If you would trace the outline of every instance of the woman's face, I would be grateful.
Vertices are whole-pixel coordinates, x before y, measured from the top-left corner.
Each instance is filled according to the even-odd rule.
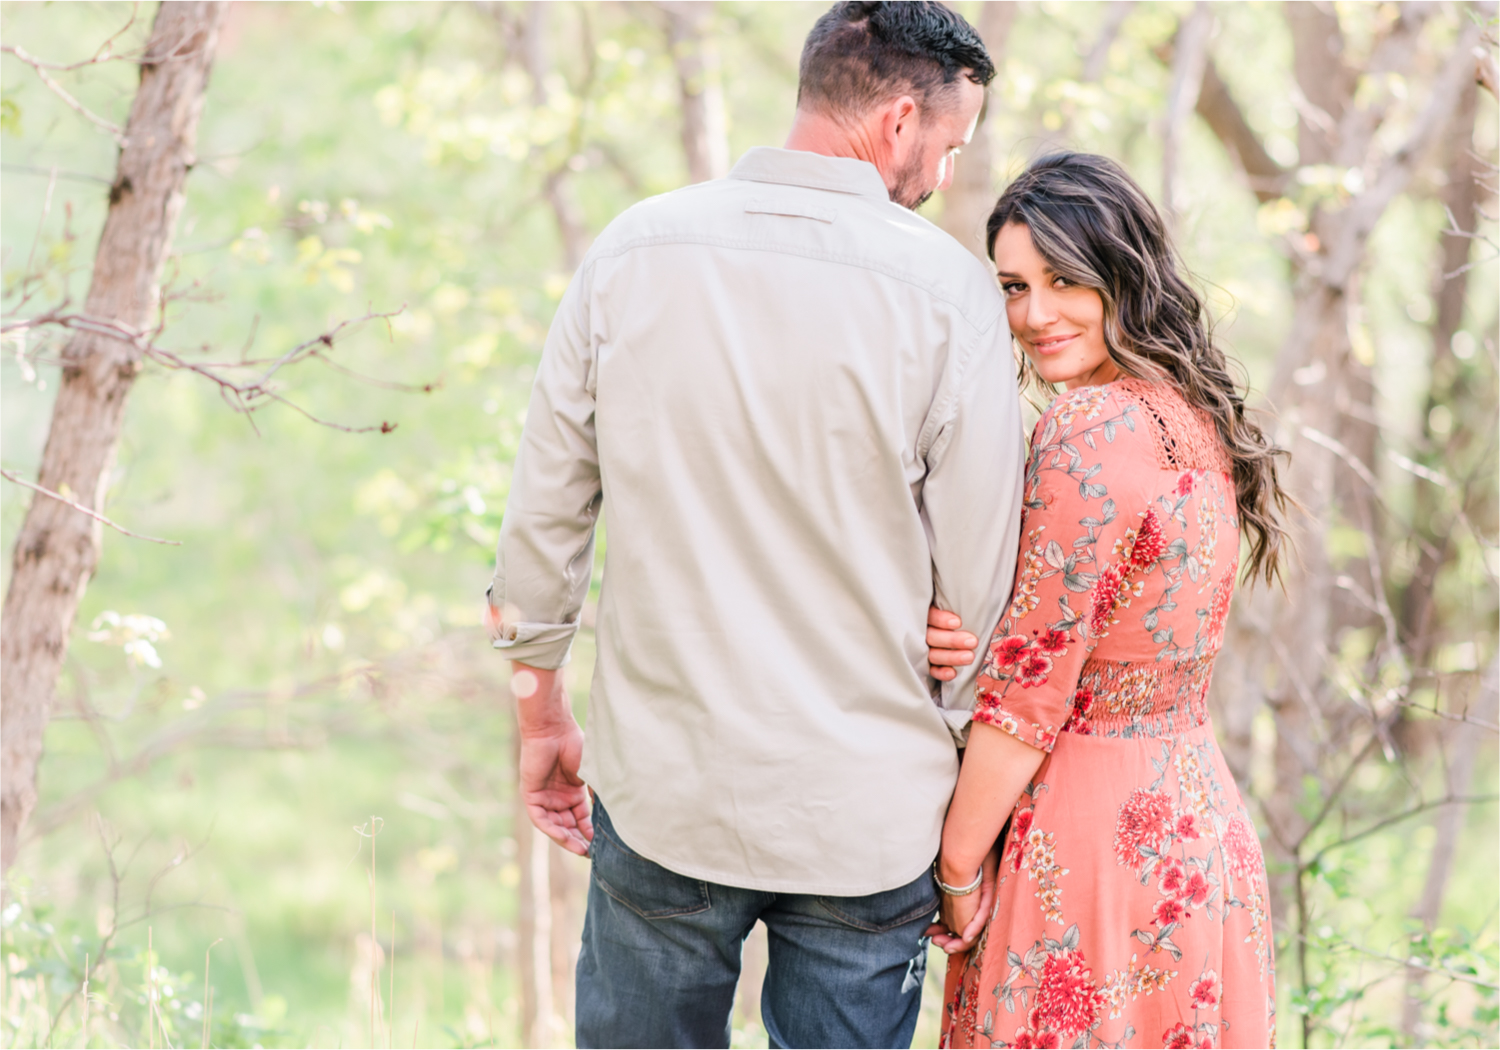
[[[1054,272],[1035,247],[1028,226],[1011,222],[998,231],[994,254],[998,278],[1005,297],[1010,330],[1044,381],[1070,388],[1108,383],[1120,375],[1107,350],[1103,331],[1104,304],[1097,290],[1073,284]]]

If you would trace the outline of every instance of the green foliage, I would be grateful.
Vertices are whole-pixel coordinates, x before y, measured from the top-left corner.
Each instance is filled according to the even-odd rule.
[[[479,614],[537,358],[570,267],[547,189],[561,177],[589,234],[636,201],[684,182],[675,68],[651,5],[548,4],[549,73],[534,84],[521,61],[521,4],[233,5],[214,69],[167,284],[165,344],[191,361],[271,360],[347,318],[403,308],[278,375],[276,391],[317,418],[352,428],[396,423],[391,433],[343,433],[278,404],[244,418],[199,376],[150,368],[134,391],[105,512],[134,530],[183,541],[172,549],[107,534],[59,688],[30,840],[6,888],[0,1030],[6,1045],[79,1042],[82,966],[91,952],[92,1045],[143,1045],[152,987],[177,1046],[200,1037],[203,951],[213,942],[213,1045],[354,1045],[366,1040],[370,969],[387,993],[394,909],[394,1042],[470,1046],[518,1041],[518,865],[504,664],[486,649]],[[1398,807],[1407,774],[1377,755],[1309,853],[1307,981],[1298,981],[1298,945],[1280,924],[1281,1045],[1294,1044],[1297,1013],[1313,1016],[1319,1041],[1394,1045],[1407,959],[1427,968],[1425,1031],[1432,1045],[1483,1045],[1496,1037],[1496,836],[1491,805],[1470,818],[1442,919],[1430,934],[1408,926],[1433,831],[1420,817],[1344,847],[1336,843]],[[1433,247],[1447,219],[1422,185],[1388,212],[1374,234],[1357,333],[1374,361],[1384,417],[1412,462],[1464,482],[1422,517],[1457,546],[1437,577],[1447,676],[1413,680],[1408,700],[1425,705],[1492,657],[1495,601],[1474,582],[1493,577],[1493,448],[1461,437],[1494,429],[1494,265],[1478,270],[1462,330],[1435,374],[1427,338]],[[1160,185],[1160,120],[1170,74],[1157,58],[1186,5],[1138,4],[1091,82],[1080,71],[1101,23],[1100,4],[1045,2],[1021,9],[990,107],[997,186],[1038,153],[1064,143],[1119,156],[1153,193]],[[1292,326],[1289,256],[1315,204],[1338,206],[1357,172],[1303,168],[1288,196],[1259,205],[1210,131],[1195,122],[1186,141],[1181,249],[1207,287],[1221,335],[1262,390]],[[6,169],[1,209],[6,303],[82,303],[116,149],[8,54],[0,62]],[[715,9],[732,155],[783,138],[792,110],[800,39],[825,5],[722,2]],[[1292,165],[1297,151],[1290,41],[1279,9],[1266,4],[1217,4],[1216,62],[1272,156]],[[46,436],[60,334],[4,344],[4,467],[31,476]],[[2,35],[53,62],[77,62],[129,19],[132,6],[2,4]],[[85,107],[123,125],[135,86],[135,67],[109,61],[60,78]],[[1329,641],[1343,685],[1372,696],[1392,688],[1392,668],[1368,666],[1377,640],[1353,631]],[[1410,511],[1432,496],[1408,469],[1380,467],[1390,504]],[[1357,58],[1389,5],[1339,5]],[[351,833],[377,813],[385,822],[373,871],[378,947],[370,949],[369,842]],[[581,716],[594,643],[585,630],[567,674]],[[113,874],[92,822],[97,811],[135,862]],[[1414,576],[1422,551],[1392,542],[1392,596]],[[941,960],[934,957],[919,1041],[935,1042]],[[1329,539],[1341,560],[1367,551],[1364,527],[1345,522]],[[8,548],[28,498],[7,484],[0,519]],[[765,1041],[753,1017],[736,1015],[737,1046]],[[121,55],[145,39],[147,18],[113,47]],[[1495,782],[1494,742],[1482,754],[1479,783]],[[1302,812],[1315,816],[1327,801],[1310,782]],[[59,172],[39,234],[51,169]]]

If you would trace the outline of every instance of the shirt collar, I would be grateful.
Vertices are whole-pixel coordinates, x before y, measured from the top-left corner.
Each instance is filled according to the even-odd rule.
[[[742,180],[791,185],[889,200],[889,193],[879,172],[872,163],[851,158],[832,157],[814,153],[761,146],[750,149],[731,170],[728,177]]]

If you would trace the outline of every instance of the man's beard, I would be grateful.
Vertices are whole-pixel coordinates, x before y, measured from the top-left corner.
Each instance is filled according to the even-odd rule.
[[[892,201],[914,212],[929,200],[936,187],[922,191],[923,167],[920,156],[916,158],[896,174],[895,185],[890,192]]]

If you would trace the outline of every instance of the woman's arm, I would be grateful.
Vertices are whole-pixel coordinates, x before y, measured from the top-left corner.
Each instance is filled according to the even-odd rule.
[[[976,721],[972,725],[955,792],[945,820],[938,869],[942,882],[962,887],[971,883],[996,845],[1001,829],[1047,753],[987,723]],[[956,939],[944,939],[939,945],[949,953],[967,951],[977,938],[989,916],[975,922],[982,898],[992,899],[990,894],[975,893],[960,897],[942,895],[942,919]]]

